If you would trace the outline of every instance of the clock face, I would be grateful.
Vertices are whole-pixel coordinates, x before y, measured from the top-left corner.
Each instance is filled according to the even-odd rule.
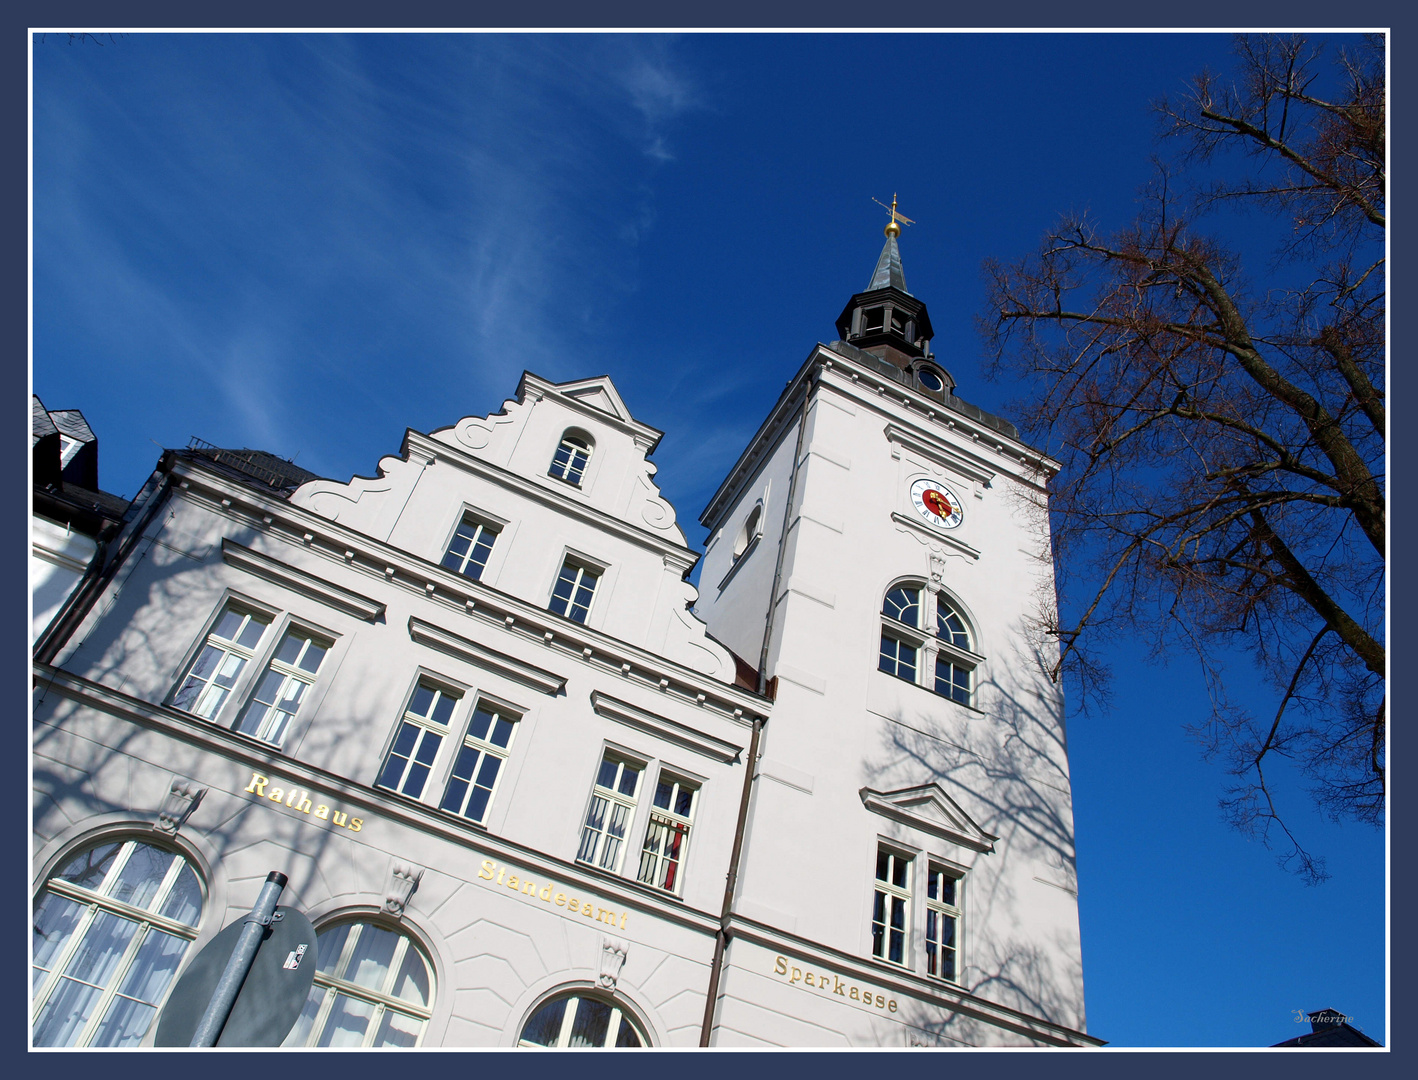
[[[918,514],[929,524],[937,527],[949,529],[957,527],[963,520],[963,503],[953,491],[944,485],[929,479],[916,480],[911,489],[912,502]]]

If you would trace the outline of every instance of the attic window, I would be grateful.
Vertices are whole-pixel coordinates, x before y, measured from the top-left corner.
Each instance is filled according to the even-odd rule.
[[[564,480],[579,487],[592,450],[591,441],[586,436],[568,431],[563,435],[548,472],[550,476]]]
[[[60,457],[61,468],[66,467],[82,447],[82,443],[61,432],[60,439],[61,459]]]

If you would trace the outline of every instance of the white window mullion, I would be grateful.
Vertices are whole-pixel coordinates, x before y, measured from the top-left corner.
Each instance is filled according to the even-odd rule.
[[[555,1046],[560,1047],[569,1047],[574,1020],[581,999],[575,996],[569,1000],[563,1015],[561,1026]]]
[[[119,986],[127,975],[128,969],[149,932],[150,924],[143,922],[133,934],[121,957],[114,967],[108,984],[102,991],[91,1015],[75,1045],[80,1046],[88,1046],[106,1015]]]
[[[49,997],[62,978],[62,973],[67,966],[74,952],[87,934],[99,910],[98,904],[89,903],[85,912],[77,922],[64,948],[53,959],[45,982],[34,995],[31,1019],[31,1026],[35,1022]]]

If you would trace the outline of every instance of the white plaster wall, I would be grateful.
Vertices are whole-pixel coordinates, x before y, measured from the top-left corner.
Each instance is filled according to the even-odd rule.
[[[31,643],[43,632],[85,573],[97,549],[96,540],[64,526],[37,516],[31,516],[30,586],[32,599]]]

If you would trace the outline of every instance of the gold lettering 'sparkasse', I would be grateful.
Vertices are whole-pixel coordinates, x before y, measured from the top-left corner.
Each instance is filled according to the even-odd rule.
[[[360,832],[364,822],[362,818],[349,816],[347,812],[334,810],[327,804],[314,802],[314,797],[306,790],[293,786],[286,788],[264,776],[253,772],[251,782],[244,790],[261,798],[268,799],[295,812],[305,814],[317,819],[328,821],[339,827],[347,828],[352,832]]]
[[[774,974],[786,978],[790,985],[800,985],[894,1013],[898,1010],[898,1002],[868,988],[863,988],[844,982],[835,974],[806,970],[790,965],[786,957],[779,955],[775,957]]]
[[[520,878],[515,874],[507,875],[508,868],[497,864],[493,860],[484,859],[478,874],[479,878],[507,888],[525,897],[563,908],[570,914],[576,915],[623,930],[625,930],[628,913],[622,912],[617,915],[615,911],[601,907],[588,900],[560,891],[562,887],[555,883],[544,881],[540,883],[526,877]]]

